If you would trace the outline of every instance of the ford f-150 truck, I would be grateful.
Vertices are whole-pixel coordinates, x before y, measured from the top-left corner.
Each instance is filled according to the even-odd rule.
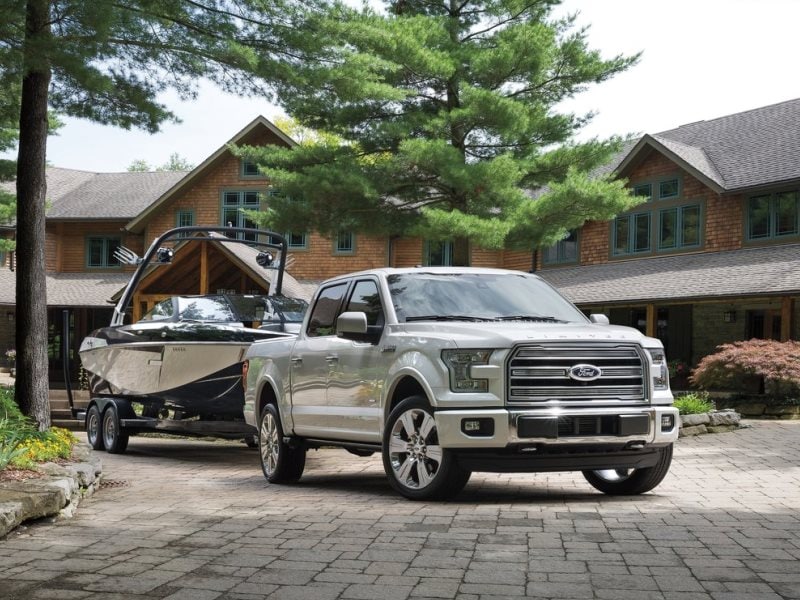
[[[336,445],[363,457],[380,451],[390,484],[401,494],[412,499],[442,499],[462,491],[473,471],[504,472],[580,471],[592,486],[608,494],[639,494],[655,488],[667,474],[678,433],[678,411],[673,407],[662,343],[631,328],[610,325],[603,314],[588,317],[535,274],[495,269],[419,267],[403,269],[385,268],[345,275],[325,281],[316,292],[297,338],[253,343],[244,360],[245,419],[258,428],[262,470],[271,483],[293,482],[302,477],[307,449]]]

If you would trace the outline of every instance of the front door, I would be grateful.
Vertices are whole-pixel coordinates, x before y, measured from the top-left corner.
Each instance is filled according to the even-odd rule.
[[[301,333],[294,347],[291,358],[291,382],[292,416],[295,432],[300,435],[311,437],[328,437],[328,433],[332,428],[337,429],[342,427],[337,418],[328,408],[326,400],[326,389],[331,365],[329,348],[338,344],[335,332],[335,320],[338,315],[348,287],[348,282],[332,284],[321,291],[313,307],[306,331]]]
[[[367,316],[368,329],[372,338],[363,341],[341,338],[331,340],[328,356],[330,367],[327,389],[327,402],[331,410],[340,416],[336,421],[341,429],[338,433],[345,439],[380,443],[380,425],[382,410],[382,389],[388,367],[386,356],[381,350],[380,339],[385,321],[383,309],[376,280],[370,279],[356,281],[344,311],[364,312]]]

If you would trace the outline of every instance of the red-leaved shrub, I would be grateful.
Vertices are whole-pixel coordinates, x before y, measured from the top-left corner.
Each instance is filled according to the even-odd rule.
[[[800,398],[800,342],[793,341],[781,342],[769,340],[753,339],[718,346],[716,353],[704,357],[693,371],[689,379],[692,384],[702,389],[717,389],[739,391],[744,391],[748,380],[759,378],[763,379],[765,393],[772,396]]]

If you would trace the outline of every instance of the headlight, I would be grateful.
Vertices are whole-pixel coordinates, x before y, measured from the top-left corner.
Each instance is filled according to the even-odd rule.
[[[492,350],[443,350],[442,359],[447,366],[450,374],[450,387],[453,392],[488,392],[488,379],[472,379],[470,369],[471,365],[484,365],[488,363]]]
[[[669,376],[666,358],[663,349],[647,349],[653,364],[652,370],[653,388],[656,390],[665,390],[669,389]]]

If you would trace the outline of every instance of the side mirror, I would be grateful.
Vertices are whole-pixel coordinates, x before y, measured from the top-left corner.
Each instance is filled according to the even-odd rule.
[[[336,335],[344,337],[349,337],[347,334],[363,335],[367,333],[367,315],[363,312],[344,312],[337,317],[336,326]]]
[[[610,323],[608,317],[604,314],[592,314],[588,317],[592,323],[602,325],[609,325]]]

